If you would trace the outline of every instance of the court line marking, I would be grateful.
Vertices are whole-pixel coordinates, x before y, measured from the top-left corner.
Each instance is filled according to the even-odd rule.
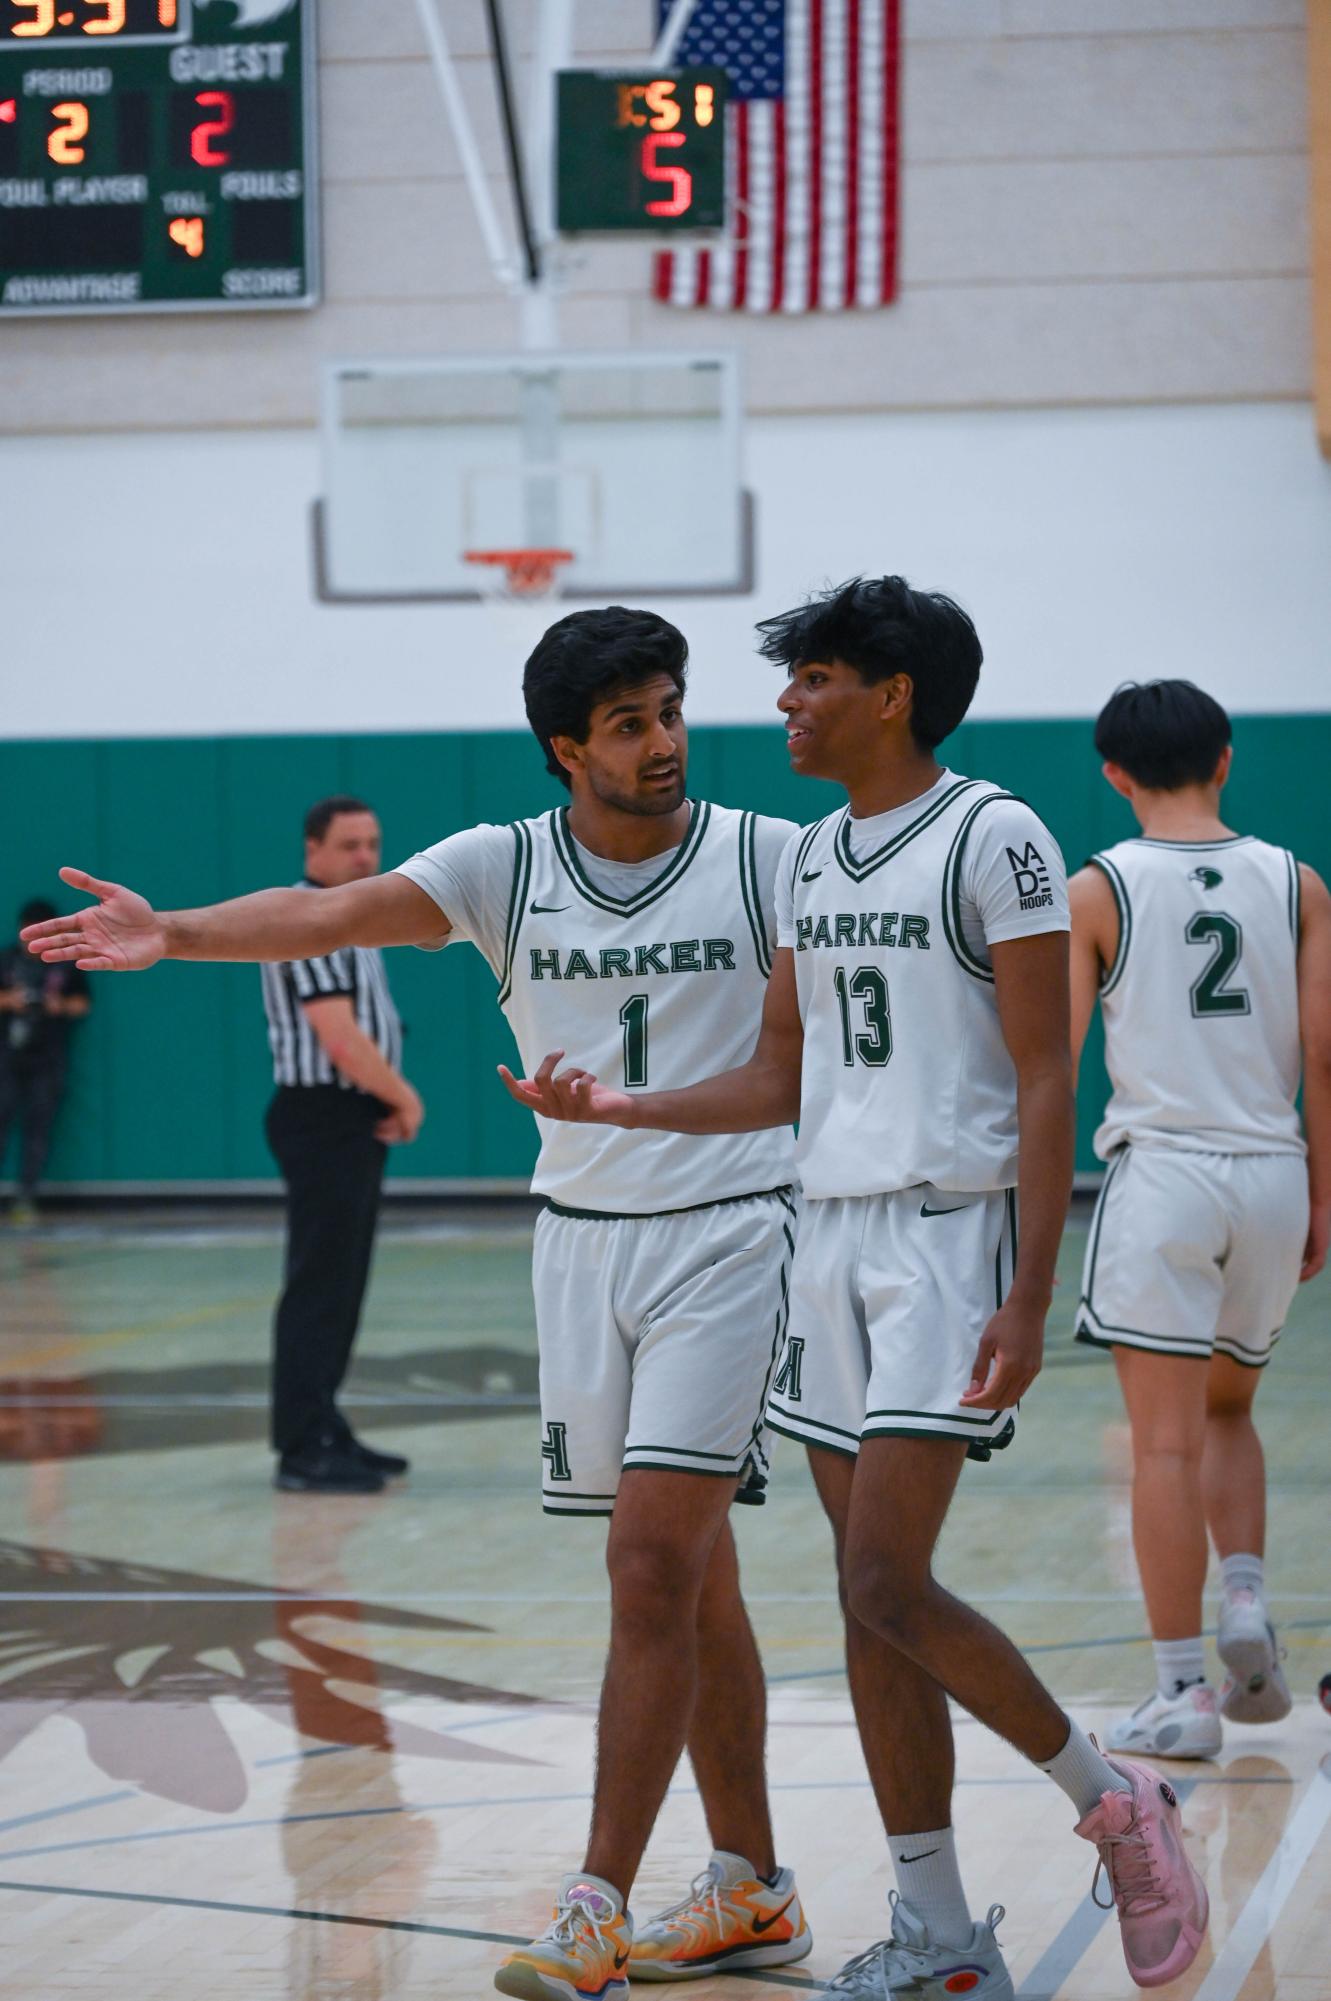
[[[330,1809],[322,1812],[197,1822],[173,1828],[151,1828],[134,1832],[0,1851],[0,1861],[35,1858],[84,1850],[289,1826],[331,1823],[343,1820],[564,1804],[589,1804],[593,1796],[589,1790],[569,1793],[426,1801],[402,1801],[389,1806]],[[768,1786],[772,1795],[805,1792],[872,1791],[868,1778],[838,1781],[777,1782]],[[959,1778],[955,1782],[957,1789],[1043,1787],[1048,1779],[1036,1769],[1027,1774],[1009,1777]],[[1183,1800],[1199,1785],[1235,1786],[1292,1784],[1292,1780],[1261,1776],[1217,1777],[1172,1781]],[[667,1798],[698,1798],[697,1787],[670,1787]]]
[[[1019,1649],[1024,1655],[1044,1654],[1085,1649],[1101,1649],[1150,1644],[1150,1634],[1135,1634],[1093,1638],[1080,1638],[1055,1642],[1018,1642]],[[767,1677],[769,1684],[799,1681],[845,1675],[845,1663],[837,1666],[814,1670],[793,1671]],[[1331,1616],[1325,1619],[1284,1621],[1281,1628],[1283,1632],[1306,1631],[1321,1632],[1331,1627]],[[1216,1629],[1204,1629],[1204,1637],[1213,1637]]]
[[[91,1810],[98,1807],[133,1799],[138,1800],[143,1796],[136,1787],[95,1796],[82,1800],[45,1808],[0,1822],[0,1834],[21,1827]]]
[[[1331,1762],[1324,1758],[1313,1776],[1309,1789],[1282,1831],[1274,1852],[1192,2001],[1235,2001],[1263,1947],[1267,1944],[1279,1916],[1331,1816]]]
[[[165,1895],[68,1886],[0,1881],[0,1891],[142,1904],[234,1914],[267,1916],[318,1923],[348,1925],[376,1930],[403,1932],[467,1941],[513,1946],[528,1945],[529,1937],[436,1925],[414,1920],[377,1918],[360,1915]],[[732,1969],[727,1977],[762,1982],[805,1991],[817,1989],[826,1983],[806,1976],[780,1974],[768,1969]]]
[[[275,1587],[242,1592],[201,1591],[0,1591],[0,1603],[251,1603],[378,1603],[354,1588],[335,1594],[298,1587]],[[460,1587],[446,1592],[395,1592],[388,1604],[510,1604],[518,1606],[554,1604],[609,1605],[608,1590],[576,1593],[470,1591]],[[971,1591],[968,1602],[1023,1604],[1140,1604],[1140,1594],[1049,1593],[1005,1590],[997,1592]],[[838,1608],[834,1592],[744,1592],[746,1604],[807,1604]],[[1267,1603],[1325,1603],[1325,1592],[1273,1593]],[[1281,1621],[1282,1630],[1323,1630],[1331,1621],[1327,1620]],[[1128,1643],[1125,1639],[1057,1643],[1061,1645],[1102,1645]],[[1150,1635],[1132,1636],[1144,1642]]]
[[[0,1394],[0,1409],[63,1411],[142,1410],[146,1412],[203,1410],[268,1411],[271,1397],[265,1392],[233,1392],[216,1394],[101,1393],[94,1388],[73,1388],[67,1393],[54,1393],[47,1389],[32,1394],[21,1392]],[[539,1409],[538,1392],[473,1392],[460,1387],[454,1391],[348,1391],[342,1401],[362,1408],[445,1409]]]

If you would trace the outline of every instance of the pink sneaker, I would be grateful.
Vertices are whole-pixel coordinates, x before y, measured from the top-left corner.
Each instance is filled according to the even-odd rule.
[[[1105,1792],[1099,1804],[1077,1825],[1076,1832],[1096,1844],[1100,1857],[1092,1894],[1098,1888],[1100,1869],[1105,1871],[1119,1916],[1122,1946],[1129,1973],[1139,1987],[1155,1987],[1176,1979],[1192,1964],[1201,1946],[1209,1917],[1209,1901],[1203,1881],[1185,1852],[1181,1816],[1173,1788],[1155,1772],[1125,1760],[1111,1758],[1106,1761],[1131,1784],[1132,1792]]]

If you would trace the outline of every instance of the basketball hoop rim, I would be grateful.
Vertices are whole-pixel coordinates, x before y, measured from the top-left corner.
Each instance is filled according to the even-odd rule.
[[[495,584],[501,594],[513,598],[538,598],[554,592],[561,566],[575,561],[575,551],[560,547],[499,548],[462,551],[463,559],[469,565],[496,573]]]

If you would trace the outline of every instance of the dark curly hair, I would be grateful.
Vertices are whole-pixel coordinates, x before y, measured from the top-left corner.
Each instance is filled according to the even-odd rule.
[[[909,720],[912,733],[919,746],[931,751],[960,725],[974,696],[984,655],[972,621],[963,609],[944,594],[913,589],[898,575],[875,579],[853,578],[759,624],[760,654],[789,669],[812,662],[844,661],[870,685],[903,672],[911,678],[913,691]]]
[[[655,613],[618,606],[572,612],[547,629],[525,664],[523,690],[527,719],[545,753],[548,771],[570,787],[570,777],[553,752],[552,739],[561,734],[583,744],[589,735],[591,711],[611,695],[666,673],[682,696],[687,680],[688,646],[680,630]]]

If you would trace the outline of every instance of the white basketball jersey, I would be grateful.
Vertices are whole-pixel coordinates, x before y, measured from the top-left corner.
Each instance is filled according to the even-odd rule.
[[[936,797],[879,850],[857,860],[852,848],[848,811],[839,811],[810,829],[793,858],[794,961],[805,1038],[797,1161],[806,1195],[811,1199],[878,1194],[924,1183],[946,1190],[981,1192],[1016,1185],[1018,1138],[1016,1074],[999,1025],[992,968],[962,933],[960,884],[966,845],[980,815],[1011,796],[990,783],[947,776]],[[1041,887],[1031,876],[1031,904],[1052,902],[1041,860]],[[1030,929],[1065,928],[1039,914]],[[1052,840],[1030,814],[1031,826],[1056,854]]]
[[[1297,977],[1299,875],[1294,855],[1249,836],[1206,843],[1130,839],[1092,858],[1113,888],[1119,912],[1120,946],[1101,988],[1108,1068],[1114,1090],[1094,1146],[1102,1160],[1124,1143],[1239,1154],[1304,1150],[1296,1104],[1301,1064]]]
[[[528,1073],[555,1047],[608,1086],[652,1091],[685,1086],[747,1062],[756,1044],[771,960],[756,862],[754,814],[695,803],[685,840],[658,878],[631,898],[620,899],[597,888],[581,867],[564,808],[516,825],[517,855],[500,999]],[[770,1190],[793,1182],[793,1137],[788,1127],[751,1133],[696,1136],[537,1120],[542,1142],[532,1189],[576,1208],[611,1214],[652,1214]]]

